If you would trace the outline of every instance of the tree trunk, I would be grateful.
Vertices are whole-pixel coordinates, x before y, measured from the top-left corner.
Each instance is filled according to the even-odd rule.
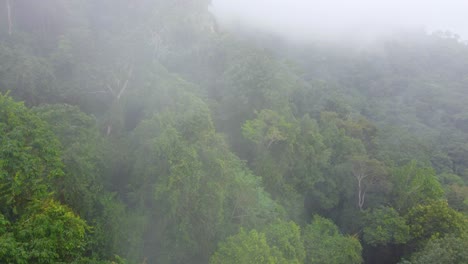
[[[368,176],[365,172],[365,170],[364,165],[360,162],[358,160],[357,164],[354,164],[352,170],[355,177],[358,183],[358,206],[361,211],[363,210],[363,204],[364,206],[366,192],[367,186],[363,186],[363,180]]]
[[[359,177],[358,180],[358,206],[361,211],[363,210],[363,207],[365,199],[365,191],[363,189],[361,184],[364,177]]]
[[[110,123],[107,127],[106,135],[109,136],[111,133],[112,129],[112,125]]]
[[[111,94],[114,98],[112,105],[117,107],[123,94],[124,94],[127,89],[129,82],[133,75],[133,69],[134,69],[133,65],[131,65],[127,73],[127,77],[123,83],[123,85],[120,80],[114,80],[116,84],[113,86],[109,84],[105,85]],[[111,107],[110,119],[108,124],[107,127],[106,135],[109,136],[112,132],[112,125],[113,107]]]
[[[12,22],[11,11],[11,7],[10,0],[6,0],[7,17],[8,21],[8,34],[11,35],[12,33]]]

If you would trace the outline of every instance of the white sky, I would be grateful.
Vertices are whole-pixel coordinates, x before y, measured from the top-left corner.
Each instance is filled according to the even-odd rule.
[[[390,30],[401,28],[423,28],[429,31],[438,30],[448,30],[461,36],[463,40],[468,40],[468,0],[326,0],[213,0],[211,10],[221,22],[230,23],[241,23],[292,36],[298,36],[310,34],[315,35],[338,35],[345,33],[363,35],[382,33],[386,33]]]

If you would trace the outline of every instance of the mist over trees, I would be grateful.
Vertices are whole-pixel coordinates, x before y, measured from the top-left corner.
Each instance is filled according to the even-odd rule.
[[[229,31],[221,28],[209,10],[210,0],[42,0],[0,0],[0,263],[278,263],[467,263],[468,217],[468,47],[454,34],[447,32],[429,34],[423,31],[409,31],[387,37],[365,47],[326,41],[293,42],[278,36],[245,28]]]

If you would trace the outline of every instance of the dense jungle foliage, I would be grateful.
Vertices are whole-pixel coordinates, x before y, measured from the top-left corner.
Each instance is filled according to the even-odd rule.
[[[449,33],[408,32],[382,39],[365,47],[314,40],[304,43],[292,43],[275,36],[247,30],[229,31],[220,27],[208,9],[211,0],[1,0],[0,5],[0,263],[257,263],[403,263],[468,263],[468,46]]]

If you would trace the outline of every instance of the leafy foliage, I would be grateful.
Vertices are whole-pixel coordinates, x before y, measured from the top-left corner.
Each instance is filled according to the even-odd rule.
[[[264,232],[268,243],[270,246],[275,247],[281,251],[282,255],[287,261],[287,263],[304,263],[306,254],[301,236],[301,232],[300,227],[293,222],[285,222],[279,221],[266,227]]]
[[[409,233],[410,229],[404,218],[400,216],[396,210],[390,207],[384,207],[380,208],[377,208],[367,213],[363,233],[364,242],[373,246],[389,244],[404,244],[410,239]]]
[[[244,28],[227,33],[209,11],[210,0],[104,0],[61,1],[5,0],[0,5],[0,43],[0,147],[0,263],[201,263],[330,263],[396,263],[403,257],[414,263],[449,262],[466,262],[461,245],[465,245],[468,171],[467,78],[468,47],[452,34],[415,31],[378,40],[376,44],[357,49],[346,41],[332,45],[318,40],[306,43],[293,42]]]
[[[236,235],[228,238],[225,242],[221,243],[217,252],[212,256],[210,263],[216,264],[217,263],[264,263],[268,264],[285,263],[289,263],[281,257],[281,254],[277,248],[271,248],[266,241],[265,235],[254,230],[247,233],[243,229]]]
[[[412,239],[414,239],[422,241],[442,237],[448,234],[462,234],[466,233],[468,220],[465,215],[462,214],[449,207],[446,201],[435,201],[426,205],[418,205],[411,209],[406,216],[408,224],[410,228],[410,232]]]
[[[306,263],[362,263],[361,251],[362,247],[357,238],[349,236],[345,236],[340,233],[336,225],[331,221],[316,215],[311,224],[307,225],[303,234],[304,244],[307,254]]]
[[[400,263],[407,264],[418,264],[422,263],[426,264],[437,263],[450,263],[459,264],[468,262],[468,257],[466,251],[468,241],[465,237],[449,236],[429,241],[427,245],[420,251],[417,252],[412,255],[410,261],[403,261]]]
[[[51,191],[50,184],[58,177],[63,176],[63,165],[60,159],[60,152],[58,142],[45,123],[41,120],[22,104],[14,102],[10,97],[4,95],[0,95],[0,144],[2,147],[0,151],[0,200],[3,205],[1,211],[8,219],[16,219],[17,215],[23,213],[29,202],[47,197]]]

